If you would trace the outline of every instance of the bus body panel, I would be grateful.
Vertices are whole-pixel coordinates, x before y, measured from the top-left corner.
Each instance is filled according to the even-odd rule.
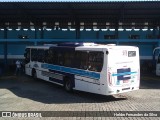
[[[113,94],[121,93],[130,91],[139,89],[139,84],[140,84],[139,80],[140,75],[139,58],[139,52],[138,48],[134,47],[127,48],[123,47],[118,47],[114,49],[109,49],[108,60],[108,77],[109,85],[108,83],[109,92]],[[128,52],[131,52],[131,56],[129,56],[130,53]]]
[[[25,66],[25,74],[31,76],[31,67],[30,69],[29,64],[28,64],[26,65]]]
[[[78,90],[89,92],[100,94],[100,82],[99,84],[100,80],[99,79],[95,79],[89,78],[84,77],[75,75],[75,89]]]

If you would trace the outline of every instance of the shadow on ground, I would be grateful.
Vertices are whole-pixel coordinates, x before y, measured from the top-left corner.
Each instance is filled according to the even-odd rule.
[[[141,82],[140,86],[140,89],[160,89],[160,77],[153,75],[147,74],[149,75],[141,75],[141,79],[140,84]]]
[[[9,90],[17,96],[19,97],[26,98],[36,101],[49,104],[56,103],[56,104],[77,103],[98,103],[109,102],[125,100],[128,99],[124,96],[119,95],[115,96],[106,96],[88,93],[85,92],[75,91],[72,93],[68,93],[64,90],[62,86],[60,86],[41,80],[34,80],[31,78],[27,76],[18,76],[20,77],[12,76],[4,77],[0,78],[0,89],[7,89]]]

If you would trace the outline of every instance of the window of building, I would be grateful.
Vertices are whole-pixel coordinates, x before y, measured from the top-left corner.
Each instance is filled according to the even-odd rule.
[[[140,39],[140,35],[129,35],[129,39]]]
[[[104,35],[104,39],[116,39],[116,35]]]
[[[145,38],[149,39],[153,39],[155,37],[153,35],[149,34],[145,36],[147,37]]]

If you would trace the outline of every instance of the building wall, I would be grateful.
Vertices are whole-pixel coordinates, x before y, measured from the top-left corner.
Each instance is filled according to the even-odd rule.
[[[3,58],[4,52],[4,42],[6,41],[5,37],[6,35],[7,40],[7,55],[11,56],[7,58],[10,58],[14,55],[23,55],[25,47],[28,45],[33,45],[37,44],[37,45],[45,43],[51,43],[60,41],[62,42],[67,40],[67,42],[93,42],[102,42],[107,44],[108,43],[115,43],[115,40],[113,39],[105,39],[104,35],[115,35],[116,33],[117,32],[112,30],[102,31],[103,30],[97,31],[92,30],[88,31],[85,30],[81,31],[80,30],[80,35],[79,39],[76,39],[76,31],[72,31],[68,30],[67,31],[57,30],[46,30],[42,31],[38,29],[34,31],[29,29],[27,30],[20,30],[18,31],[14,29],[9,31],[7,31],[5,35],[5,30],[0,30],[0,58]],[[139,46],[141,59],[151,59],[152,57],[152,52],[154,48],[155,47],[159,45],[159,44],[152,42],[153,38],[151,39],[147,39],[147,36],[153,36],[157,39],[159,35],[159,30],[151,30],[143,31],[141,30],[137,31],[133,30],[129,31],[123,30],[125,31],[118,31],[118,40],[117,38],[118,44],[125,44],[130,45]],[[130,34],[131,35],[139,35],[140,37],[133,42],[133,39],[129,39]],[[27,39],[21,39],[20,36],[27,36]],[[144,40],[143,41],[143,42],[140,41]],[[147,42],[150,41],[149,43]],[[124,41],[125,39],[125,43]]]
[[[68,30],[67,31],[57,30],[44,30],[42,31],[38,29],[38,30],[33,31],[29,29],[27,30],[20,30],[18,31],[14,29],[9,31],[7,31],[7,38],[10,39],[19,39],[20,36],[28,36],[29,39],[33,39],[38,38],[36,39],[41,39],[43,35],[44,40],[45,39],[75,39],[76,37],[76,31],[72,31]],[[140,37],[140,39],[146,39],[147,35],[151,35],[156,37],[157,38],[159,34],[159,30],[151,31],[152,30],[143,31],[141,30],[137,31],[133,30],[129,31],[123,30],[125,31],[118,31],[118,39],[128,39],[129,37],[129,35],[139,35]],[[111,31],[109,30],[105,31],[99,30],[101,31],[96,31],[92,30],[90,31],[82,30],[84,31],[80,31],[80,38],[83,39],[104,39],[104,35],[115,35],[116,33],[115,31]],[[4,39],[4,30],[0,30],[0,39]]]

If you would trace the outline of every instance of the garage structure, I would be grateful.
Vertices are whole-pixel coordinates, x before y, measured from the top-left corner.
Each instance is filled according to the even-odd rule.
[[[6,66],[9,64],[14,64],[14,59],[23,59],[24,48],[28,45],[41,45],[47,43],[70,42],[90,42],[103,43],[107,44],[110,43],[131,45],[135,45],[140,48],[140,52],[141,60],[144,61],[152,60],[152,50],[156,47],[160,45],[159,38],[160,40],[160,2],[156,0],[156,1],[145,0],[141,1],[133,0],[129,1],[123,0],[124,1],[112,0],[109,1],[105,0],[86,0],[88,1],[82,0],[77,1],[69,0],[51,0],[45,1],[31,0],[25,1],[21,0],[17,1],[7,0],[4,2],[2,1],[0,5],[0,62]]]

